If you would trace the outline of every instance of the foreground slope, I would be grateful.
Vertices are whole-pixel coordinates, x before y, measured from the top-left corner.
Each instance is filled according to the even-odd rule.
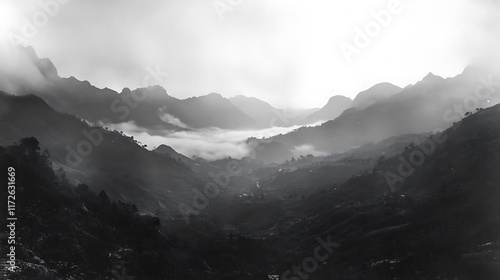
[[[477,279],[498,279],[500,275],[500,213],[497,206],[500,195],[500,178],[497,171],[500,167],[500,105],[474,113],[442,133],[430,137],[426,142],[426,155],[417,145],[411,145],[400,155],[381,160],[372,171],[364,175],[354,177],[341,186],[320,192],[304,200],[286,203],[287,210],[303,214],[306,218],[284,229],[289,242],[297,242],[305,254],[314,247],[314,237],[330,236],[333,241],[341,245],[326,263],[322,264],[314,275],[314,279],[329,279],[334,276],[340,279]],[[421,151],[424,156],[421,162],[407,166],[417,159],[417,151]],[[402,180],[395,182],[395,176],[400,176]]]

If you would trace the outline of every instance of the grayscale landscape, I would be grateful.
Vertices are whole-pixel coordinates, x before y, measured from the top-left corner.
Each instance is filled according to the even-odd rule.
[[[500,280],[500,100],[500,2],[493,0],[430,1],[392,0],[347,2],[284,0],[146,1],[0,0],[0,169],[2,214],[0,280],[173,279],[241,280],[406,279]]]

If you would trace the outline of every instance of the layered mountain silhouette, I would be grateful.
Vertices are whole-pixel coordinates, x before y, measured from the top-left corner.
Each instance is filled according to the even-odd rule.
[[[333,120],[339,116],[346,110],[352,108],[363,109],[392,96],[401,91],[402,89],[389,83],[380,83],[358,94],[354,100],[341,95],[337,95],[330,98],[328,102],[324,107],[317,111],[300,120],[300,124],[310,124],[320,122],[320,121],[325,122],[331,120]]]
[[[290,133],[269,138],[264,141],[277,141],[291,146],[312,145],[318,150],[329,152],[341,152],[371,142],[377,142],[386,138],[403,134],[428,132],[445,128],[464,117],[468,112],[472,112],[479,108],[484,108],[498,103],[500,97],[496,80],[496,73],[486,67],[471,66],[455,77],[446,79],[430,74],[414,85],[407,87],[395,94],[399,88],[387,84],[383,84],[373,87],[370,91],[381,92],[388,87],[389,93],[383,98],[370,105],[374,101],[368,91],[361,94],[358,100],[358,108],[351,108],[335,119],[316,127],[304,127]]]
[[[410,145],[401,153],[377,160],[373,169],[337,185],[327,185],[336,178],[325,180],[321,189],[310,190],[307,196],[293,194],[304,182],[302,173],[312,173],[309,178],[321,178],[336,165],[298,169],[291,177],[286,173],[261,187],[257,193],[244,197],[234,197],[216,205],[216,211],[205,217],[193,217],[189,226],[157,211],[158,217],[141,214],[135,206],[111,199],[101,190],[98,195],[83,184],[71,186],[61,171],[54,172],[53,159],[41,151],[36,138],[23,138],[18,145],[0,148],[0,167],[16,166],[19,201],[28,206],[19,209],[18,215],[28,222],[19,224],[24,241],[18,245],[20,271],[15,276],[21,279],[66,279],[71,278],[104,279],[121,264],[121,275],[139,275],[152,279],[199,279],[200,275],[217,279],[260,279],[270,274],[281,275],[308,256],[321,244],[335,244],[327,260],[312,274],[315,279],[338,277],[345,279],[419,279],[423,275],[430,278],[455,279],[499,279],[500,269],[497,259],[500,249],[500,222],[497,209],[500,196],[496,171],[499,167],[500,121],[500,107],[496,106],[473,113],[443,132],[429,136],[416,136],[424,142],[434,141],[437,145],[425,155],[425,160],[392,189],[387,182],[386,172],[398,173],[402,158],[410,159],[418,146]],[[39,115],[49,115],[55,125],[43,129],[59,131],[57,119],[78,119],[51,110],[43,101],[33,96],[15,97],[2,94],[1,104],[17,110],[21,105]],[[389,139],[380,145],[373,146],[373,152],[415,138],[412,134],[404,139]],[[267,187],[278,184],[287,184],[286,194],[275,198]],[[18,133],[28,126],[25,120],[17,122]],[[16,116],[34,121],[28,113]],[[360,153],[370,152],[370,146],[365,146]],[[110,188],[121,188],[117,180]],[[36,232],[31,231],[33,226],[39,227]],[[67,269],[63,262],[71,264]]]
[[[349,98],[341,96],[333,96],[322,109],[298,110],[289,110],[277,109],[263,101],[252,97],[238,96],[227,99],[216,93],[185,99],[179,99],[169,95],[165,89],[160,86],[151,86],[132,90],[125,88],[119,93],[108,88],[101,89],[94,86],[87,81],[81,81],[74,77],[61,78],[54,64],[47,58],[40,59],[32,47],[19,47],[20,63],[29,75],[16,75],[12,73],[1,73],[0,82],[0,89],[10,93],[21,94],[31,93],[41,97],[52,107],[58,111],[73,114],[92,123],[115,124],[131,122],[138,126],[150,129],[173,130],[184,130],[215,127],[215,128],[232,129],[266,128],[276,126],[290,126],[300,124],[307,124],[335,119],[345,110],[351,107],[364,108],[382,99],[392,96],[399,88],[387,83],[377,85],[366,91],[359,94],[352,102]]]
[[[351,108],[352,104],[352,100],[346,96],[337,95],[330,98],[328,102],[324,107],[301,120],[301,124],[310,124],[315,123],[320,121],[325,122],[329,120],[333,120],[342,114],[346,109]]]
[[[311,115],[320,110],[319,108],[303,109],[294,109],[290,108],[284,109],[279,109],[272,106],[268,103],[254,97],[250,97],[239,95],[228,99],[236,106],[236,107],[249,116],[258,121],[259,124],[264,127],[275,127],[273,126],[287,127],[295,125],[308,124],[312,122],[317,122],[315,121],[305,120]]]
[[[107,88],[101,89],[96,87],[85,81],[81,81],[73,77],[67,78],[60,78],[55,67],[50,60],[38,58],[33,48],[29,47],[20,47],[19,52],[22,62],[26,68],[35,73],[33,75],[15,76],[9,73],[2,73],[0,80],[0,89],[11,93],[20,94],[30,93],[40,96],[51,106],[58,111],[72,114],[94,123],[100,122],[117,124],[127,122],[132,122],[139,126],[152,129],[177,130],[183,130],[191,128],[205,128],[214,127],[226,129],[234,129],[255,128],[261,126],[258,122],[242,112],[229,101],[218,94],[213,94],[181,100],[171,96],[160,86],[153,86],[131,90],[126,88],[120,93]]]
[[[163,144],[154,149],[153,151],[160,154],[167,155],[174,159],[178,160],[188,165],[192,164],[193,160],[186,156],[175,151],[172,147]]]
[[[259,99],[252,97],[247,97],[242,95],[238,95],[229,99],[231,103],[243,112],[257,121],[260,125],[264,127],[279,126],[290,126],[294,123],[288,120],[282,120],[283,111],[275,108],[268,103]]]
[[[13,96],[0,91],[0,145],[7,146],[13,144],[22,138],[35,137],[40,141],[41,147],[49,152],[56,168],[65,172],[69,180],[76,183],[84,183],[93,187],[95,191],[106,190],[111,197],[133,203],[142,209],[152,211],[163,208],[167,208],[173,211],[179,202],[190,202],[190,186],[200,185],[204,182],[196,177],[187,165],[168,155],[164,155],[149,151],[134,139],[117,131],[110,131],[97,126],[91,126],[77,117],[53,110],[47,103],[35,95]]]
[[[403,89],[390,83],[380,83],[364,91],[359,93],[353,101],[351,106],[359,109],[363,109],[383,100],[388,98],[400,92]]]
[[[500,217],[498,209],[499,191],[500,111],[497,73],[489,68],[472,66],[456,77],[445,79],[430,73],[420,81],[403,89],[386,83],[379,84],[361,93],[353,100],[337,96],[311,117],[329,120],[320,126],[299,128],[287,134],[264,139],[250,138],[255,147],[255,158],[225,159],[214,161],[187,158],[167,145],[161,145],[153,151],[122,132],[107,129],[89,122],[132,123],[148,129],[183,130],[214,127],[223,128],[265,127],[274,122],[276,109],[261,100],[241,96],[230,99],[214,94],[182,100],[174,98],[159,86],[118,92],[98,88],[74,78],[60,78],[51,60],[39,60],[31,49],[25,49],[27,64],[34,65],[37,75],[0,75],[0,85],[11,93],[0,92],[0,167],[15,166],[19,199],[21,203],[19,232],[23,242],[18,245],[20,273],[8,279],[109,279],[119,267],[145,279],[265,279],[272,275],[283,275],[312,258],[319,247],[329,255],[307,276],[312,279],[498,279],[500,275]],[[181,204],[204,206],[186,216],[178,212]],[[289,159],[295,146],[304,148],[304,155]],[[312,148],[326,156],[307,154]],[[144,98],[135,108],[131,101]],[[335,248],[329,251],[323,247],[333,243]],[[5,228],[0,234],[4,237],[8,234]]]
[[[496,260],[500,247],[500,222],[496,205],[499,198],[498,177],[494,171],[500,167],[499,155],[500,131],[500,106],[495,106],[472,114],[445,131],[429,137],[425,142],[436,144],[419,165],[411,165],[410,159],[417,150],[422,151],[417,145],[412,145],[399,155],[380,160],[372,171],[360,176],[355,176],[342,185],[318,193],[305,200],[296,200],[295,207],[309,218],[288,228],[286,236],[298,240],[312,232],[316,233],[315,237],[331,234],[331,239],[342,244],[338,249],[334,260],[327,263],[325,268],[315,275],[316,279],[328,279],[333,276],[348,279],[358,279],[364,277],[371,279],[419,279],[421,275],[431,275],[449,279],[495,279],[500,277],[500,266]],[[397,169],[407,171],[411,169],[400,169],[401,164],[414,169],[391,189],[387,179],[388,171],[402,177]],[[306,224],[307,230],[302,230]]]

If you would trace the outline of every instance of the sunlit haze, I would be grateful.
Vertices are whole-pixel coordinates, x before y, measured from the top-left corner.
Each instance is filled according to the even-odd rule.
[[[61,76],[74,76],[102,88],[107,87],[120,91],[125,87],[135,88],[144,86],[144,77],[153,69],[162,72],[166,78],[159,82],[173,97],[184,98],[216,92],[228,97],[240,94],[256,97],[269,102],[276,107],[322,107],[332,95],[339,94],[354,98],[357,93],[381,81],[386,81],[402,87],[419,80],[429,72],[446,77],[458,74],[469,64],[480,58],[479,54],[494,50],[494,42],[499,30],[498,2],[485,0],[401,1],[383,0],[338,1],[318,0],[313,1],[281,0],[203,1],[195,0],[172,1],[91,0],[87,1],[62,1],[58,10],[28,43],[34,47],[41,57],[48,57],[54,62]],[[5,37],[7,28],[14,34],[21,34],[25,20],[31,21],[42,8],[38,1],[0,0],[0,34]],[[373,36],[369,36],[369,42],[347,56],[340,46],[345,43],[355,47],[357,31],[372,28]],[[389,11],[390,17],[382,17],[383,21],[376,27],[370,25],[382,11]]]

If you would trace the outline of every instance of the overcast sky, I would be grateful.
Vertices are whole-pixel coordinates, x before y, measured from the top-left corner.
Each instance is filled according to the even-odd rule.
[[[149,68],[169,73],[168,77],[160,76],[160,82],[172,96],[183,98],[217,92],[227,97],[239,94],[260,98],[277,107],[322,107],[332,95],[341,94],[352,98],[359,92],[379,82],[387,81],[403,87],[420,79],[429,72],[444,76],[455,76],[466,66],[484,55],[490,55],[499,48],[500,5],[495,0],[401,0],[399,5],[390,0],[360,0],[354,1],[306,0],[147,0],[70,0],[59,8],[29,42],[41,56],[51,58],[62,76],[74,76],[100,87],[108,87],[119,91],[124,87],[142,87]],[[33,23],[42,10],[38,0],[0,0],[0,35],[22,34],[23,18]],[[356,27],[364,31],[368,27],[373,36],[347,58],[340,46],[356,47]],[[383,9],[391,14],[391,19],[374,26],[374,12],[380,14]]]

